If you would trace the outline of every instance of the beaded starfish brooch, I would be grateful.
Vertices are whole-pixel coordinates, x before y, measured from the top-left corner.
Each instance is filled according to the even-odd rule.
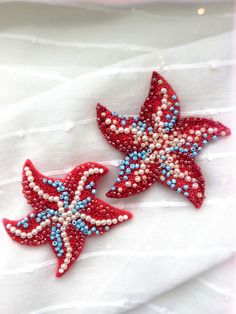
[[[96,191],[96,187],[95,183],[99,176],[106,174],[109,171],[105,167],[93,162],[83,164],[75,168],[63,179],[48,178],[38,172],[31,162],[27,160],[23,169],[23,191],[28,203],[32,206],[33,210],[30,214],[21,220],[13,221],[7,219],[3,219],[4,226],[12,239],[22,244],[33,246],[49,243],[57,257],[58,265],[56,276],[60,277],[70,268],[79,256],[84,246],[85,242],[86,236],[101,235],[109,230],[116,225],[133,217],[129,212],[115,208],[95,197]]]
[[[204,198],[204,179],[198,166],[193,159],[211,139],[215,140],[220,136],[230,135],[230,129],[219,122],[214,121],[210,119],[195,117],[180,118],[180,105],[175,92],[165,79],[159,73],[153,72],[149,94],[144,103],[138,116],[130,117],[125,116],[111,112],[99,104],[97,106],[97,119],[99,127],[107,141],[117,149],[127,155],[121,163],[119,175],[114,185],[106,195],[115,198],[125,197],[139,193],[147,189],[156,181],[161,183],[182,194],[190,200],[197,209],[201,206]]]

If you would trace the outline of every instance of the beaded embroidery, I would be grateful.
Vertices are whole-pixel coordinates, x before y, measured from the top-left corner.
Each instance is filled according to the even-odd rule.
[[[209,119],[196,117],[180,118],[180,106],[177,95],[172,88],[164,78],[160,74],[153,72],[149,94],[141,108],[139,116],[129,117],[111,112],[99,104],[97,106],[97,119],[99,127],[107,141],[117,149],[126,154],[125,158],[121,163],[119,175],[114,185],[106,195],[115,198],[125,197],[136,194],[145,190],[151,186],[155,181],[159,182],[182,194],[190,200],[196,208],[201,207],[204,197],[204,179],[199,168],[193,159],[211,139],[215,140],[219,136],[223,136],[230,135],[230,129],[219,122]]]
[[[95,197],[96,191],[96,180],[102,175],[106,174],[109,171],[105,167],[93,162],[83,164],[75,168],[63,179],[48,178],[39,173],[33,165],[28,159],[23,167],[23,191],[28,203],[32,206],[33,210],[29,215],[22,219],[15,221],[3,219],[4,226],[12,239],[22,244],[33,246],[49,243],[57,257],[58,265],[56,276],[60,277],[69,269],[79,256],[84,246],[85,242],[87,236],[100,235],[108,231],[116,225],[133,217],[129,212],[115,208]]]

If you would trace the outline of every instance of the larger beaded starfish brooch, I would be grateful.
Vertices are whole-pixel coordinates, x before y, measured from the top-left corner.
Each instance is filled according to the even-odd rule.
[[[3,219],[4,226],[12,239],[22,244],[33,246],[49,243],[57,257],[58,265],[56,276],[60,277],[70,268],[79,256],[84,246],[86,237],[96,235],[101,235],[105,232],[109,231],[112,227],[133,217],[129,212],[115,208],[95,197],[96,189],[95,183],[99,176],[103,175],[108,172],[107,168],[94,162],[86,163],[75,168],[63,179],[48,178],[38,172],[31,162],[27,160],[23,169],[23,192],[29,204],[33,207],[33,211],[29,215],[22,219],[15,221]]]
[[[155,181],[159,182],[182,194],[190,200],[197,209],[201,206],[204,198],[204,179],[198,166],[193,159],[211,139],[215,140],[219,136],[223,136],[230,135],[230,129],[219,122],[204,118],[196,117],[189,117],[180,119],[180,106],[177,95],[165,79],[159,73],[153,72],[149,94],[144,103],[138,116],[130,117],[125,116],[111,112],[99,104],[97,106],[97,119],[99,127],[107,141],[117,149],[126,154],[125,158],[121,163],[119,175],[114,185],[106,195],[115,198],[125,197],[136,194],[145,190],[151,186]]]

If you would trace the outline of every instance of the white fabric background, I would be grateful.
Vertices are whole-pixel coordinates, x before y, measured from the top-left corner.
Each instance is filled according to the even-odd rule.
[[[95,119],[95,104],[99,102],[120,113],[137,114],[148,91],[152,69],[158,70],[171,82],[182,103],[182,115],[201,115],[220,120],[235,131],[235,112],[232,73],[235,69],[236,60],[232,52],[234,38],[233,27],[233,3],[215,4],[206,4],[206,13],[203,17],[196,14],[197,4],[162,4],[158,2],[151,5],[120,9],[85,4],[72,7],[9,3],[0,3],[0,159],[0,217],[16,218],[25,215],[29,209],[21,194],[20,176],[23,163],[26,158],[31,158],[42,173],[60,175],[78,164],[90,160],[102,162],[112,170],[100,183],[99,196],[106,200],[105,193],[113,182],[118,170],[117,165],[122,155],[107,144],[98,130]],[[159,313],[174,314],[232,314],[235,310],[234,280],[235,276],[235,202],[234,198],[235,184],[235,135],[207,146],[197,160],[206,179],[206,199],[201,210],[197,211],[183,198],[157,184],[145,193],[128,199],[107,201],[134,212],[134,220],[117,228],[101,238],[90,239],[80,259],[63,279],[54,278],[56,262],[48,246],[33,248],[19,246],[8,237],[1,226],[0,235],[2,254],[0,265],[0,289],[1,295],[0,314],[58,313],[103,314],[118,313],[147,314]]]

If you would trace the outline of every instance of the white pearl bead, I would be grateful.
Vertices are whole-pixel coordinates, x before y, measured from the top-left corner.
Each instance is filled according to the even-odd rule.
[[[111,131],[115,131],[116,130],[116,126],[114,124],[110,126]]]
[[[33,189],[36,193],[37,192],[40,190],[39,186],[36,185]]]
[[[17,235],[15,236],[20,236],[21,234],[21,230],[17,229],[15,233]]]
[[[123,216],[120,215],[118,218],[118,221],[121,222],[124,220]]]
[[[15,233],[16,229],[15,227],[11,227],[10,230],[11,233]]]
[[[34,181],[34,177],[32,176],[30,176],[27,178],[28,182],[33,182]]]
[[[50,196],[46,193],[44,193],[43,197],[44,199],[48,199],[49,197]]]

